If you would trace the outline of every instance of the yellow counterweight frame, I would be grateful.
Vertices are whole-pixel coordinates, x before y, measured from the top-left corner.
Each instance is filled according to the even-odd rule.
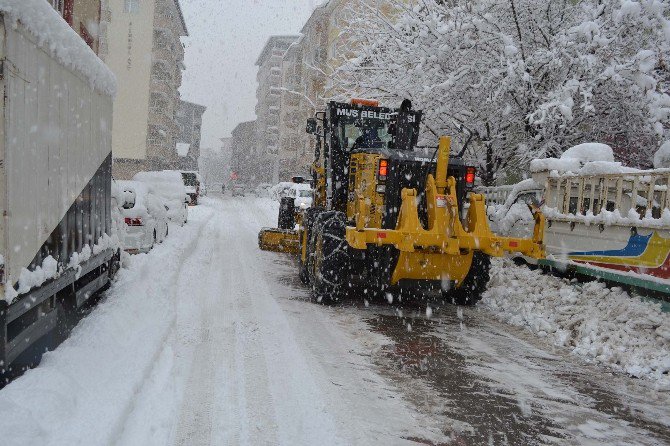
[[[346,240],[352,248],[364,250],[370,245],[393,245],[401,252],[391,278],[391,284],[395,286],[401,279],[428,280],[448,280],[460,285],[469,272],[474,251],[480,251],[491,256],[502,256],[506,252],[517,252],[535,258],[542,258],[546,255],[543,243],[545,222],[544,214],[533,208],[535,223],[532,239],[501,237],[491,232],[487,218],[484,197],[479,194],[470,194],[470,205],[465,221],[465,227],[461,223],[456,191],[456,180],[452,177],[447,178],[447,171],[451,141],[449,137],[441,137],[439,142],[436,176],[429,175],[426,184],[426,193],[428,224],[425,229],[418,218],[417,189],[403,189],[401,196],[402,202],[396,228],[392,230],[367,227],[369,213],[367,197],[356,195],[355,226],[346,228]]]

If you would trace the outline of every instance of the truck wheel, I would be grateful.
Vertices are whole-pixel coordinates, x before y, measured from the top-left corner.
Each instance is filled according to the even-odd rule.
[[[310,241],[313,231],[313,227],[315,223],[315,220],[322,211],[322,209],[316,208],[309,208],[304,212],[303,227],[306,234],[306,238],[307,246],[306,259],[303,263],[301,254],[300,252],[298,257],[299,267],[299,277],[302,283],[306,285],[310,283],[309,270],[309,260],[312,252],[314,251],[310,249]]]
[[[448,291],[443,291],[443,297],[455,304],[460,305],[475,305],[482,297],[483,292],[486,290],[490,277],[490,271],[491,261],[489,256],[477,250],[473,255],[471,267],[463,283],[459,288]]]
[[[332,302],[340,300],[346,293],[348,274],[348,246],[345,238],[346,222],[343,214],[338,212],[329,212],[321,214],[315,239],[314,252],[314,271],[312,279],[312,291],[318,302]]]
[[[293,229],[295,225],[295,215],[294,200],[289,197],[285,197],[281,199],[278,220],[278,228],[283,229]]]

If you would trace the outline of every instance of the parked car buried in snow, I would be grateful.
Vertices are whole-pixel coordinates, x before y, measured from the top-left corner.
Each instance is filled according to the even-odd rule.
[[[286,197],[289,191],[296,183],[290,182],[281,182],[269,189],[269,194],[271,198],[277,201],[281,201],[285,197]]]
[[[139,172],[133,178],[134,181],[138,181],[143,183],[149,188],[149,192],[161,198],[164,202],[168,209],[167,214],[170,221],[183,226],[188,220],[188,205],[190,198],[183,183],[181,174],[177,171],[164,170],[166,171],[146,172]]]
[[[163,200],[149,192],[148,188],[144,183],[137,181],[117,181],[122,194],[122,212],[127,229],[126,233],[122,235],[121,243],[126,251],[130,253],[145,253],[150,251],[156,243],[162,243],[167,236],[169,231],[167,208]]]

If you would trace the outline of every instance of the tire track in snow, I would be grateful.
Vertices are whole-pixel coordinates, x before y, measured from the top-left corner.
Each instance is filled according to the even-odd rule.
[[[295,339],[287,319],[273,292],[259,258],[260,253],[256,244],[257,236],[256,232],[260,217],[258,210],[253,207],[243,206],[243,221],[256,223],[256,225],[248,225],[237,241],[241,246],[241,270],[253,296],[250,303],[254,318],[259,325],[259,334],[262,338],[262,350],[267,362],[267,374],[274,402],[275,419],[282,420],[278,427],[279,444],[345,444],[329,411],[322,392],[314,378],[308,362]]]
[[[135,384],[134,389],[134,393],[135,397],[129,400],[114,425],[112,438],[109,444],[118,444],[119,440],[123,434],[129,419],[136,408],[139,397],[140,398],[145,385],[159,363],[159,358],[170,345],[169,338],[173,333],[176,326],[178,315],[175,308],[173,316],[161,339],[160,348],[155,351],[146,367],[144,368],[141,381]],[[190,224],[199,223],[195,236],[188,240],[188,244],[180,257],[179,266],[175,268],[176,274],[170,278],[168,289],[171,290],[171,303],[175,304],[178,283],[184,279],[184,267],[195,260],[200,253],[199,246],[205,243],[202,237],[204,230],[211,218],[212,213],[210,211],[209,215],[198,220],[194,219],[189,219]],[[148,274],[151,265],[150,264],[144,268]],[[141,275],[146,278],[149,274]],[[188,274],[186,279],[189,279]]]
[[[220,221],[217,217],[211,221],[211,232],[215,235],[206,239],[212,248],[207,263],[208,267],[201,276],[206,282],[205,290],[209,291],[206,295],[200,294],[190,296],[194,301],[194,305],[200,304],[200,326],[198,330],[200,337],[193,353],[188,379],[185,385],[182,404],[179,410],[179,416],[174,444],[179,445],[189,445],[210,444],[212,429],[212,415],[214,403],[214,395],[213,391],[216,387],[216,367],[221,361],[222,351],[213,347],[216,325],[213,315],[217,303],[212,302],[217,296],[215,291],[225,282],[216,262],[221,255],[222,234]],[[222,315],[217,313],[217,318]]]
[[[327,308],[300,301],[287,308],[282,296],[291,291],[279,283],[274,273],[276,256],[257,249],[257,229],[267,224],[268,212],[252,200],[206,200],[202,204],[214,210],[201,236],[206,242],[198,243],[196,260],[202,262],[201,281],[188,293],[181,289],[177,296],[181,311],[191,311],[192,315],[177,319],[175,335],[170,337],[155,372],[138,398],[137,410],[129,417],[131,426],[117,443],[125,445],[217,445],[408,444],[406,433],[423,432],[424,420],[402,405],[394,391],[369,368],[368,359],[350,359],[360,336],[355,325],[351,337],[338,326],[339,316]]]
[[[238,272],[240,252],[244,247],[240,245],[238,235],[229,228],[240,228],[240,221],[230,221],[229,217],[240,213],[239,203],[232,202],[233,209],[228,209],[230,202],[219,203],[221,214],[218,219],[217,256],[216,271],[209,272],[219,278],[217,285],[208,287],[211,291],[208,296],[200,296],[209,302],[202,308],[206,315],[203,319],[205,325],[209,327],[209,336],[198,348],[194,357],[190,378],[185,390],[185,400],[182,406],[175,444],[236,444],[249,445],[277,443],[275,429],[277,422],[268,410],[272,405],[266,377],[266,368],[263,355],[256,354],[263,349],[255,335],[257,328],[249,315],[249,302],[252,298],[242,274]]]

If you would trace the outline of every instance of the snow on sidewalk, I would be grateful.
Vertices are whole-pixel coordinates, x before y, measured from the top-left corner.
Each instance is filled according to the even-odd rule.
[[[175,285],[182,277],[185,267],[191,263],[198,235],[211,213],[209,209],[192,209],[188,225],[182,228],[172,227],[168,239],[161,245],[157,245],[151,253],[132,256],[128,269],[122,269],[104,301],[88,316],[81,321],[68,339],[53,352],[45,354],[41,364],[0,391],[0,437],[4,446],[17,445],[81,445],[110,444],[118,436],[135,397],[150,373],[174,324],[175,316]]]
[[[511,261],[494,259],[491,273],[492,277],[481,304],[505,322],[526,328],[542,337],[546,337],[555,345],[567,347],[580,356],[636,377],[646,378],[654,382],[659,389],[670,389],[670,314],[662,312],[659,304],[642,301],[629,295],[619,288],[608,288],[601,282],[575,283],[523,267],[515,266]]]

